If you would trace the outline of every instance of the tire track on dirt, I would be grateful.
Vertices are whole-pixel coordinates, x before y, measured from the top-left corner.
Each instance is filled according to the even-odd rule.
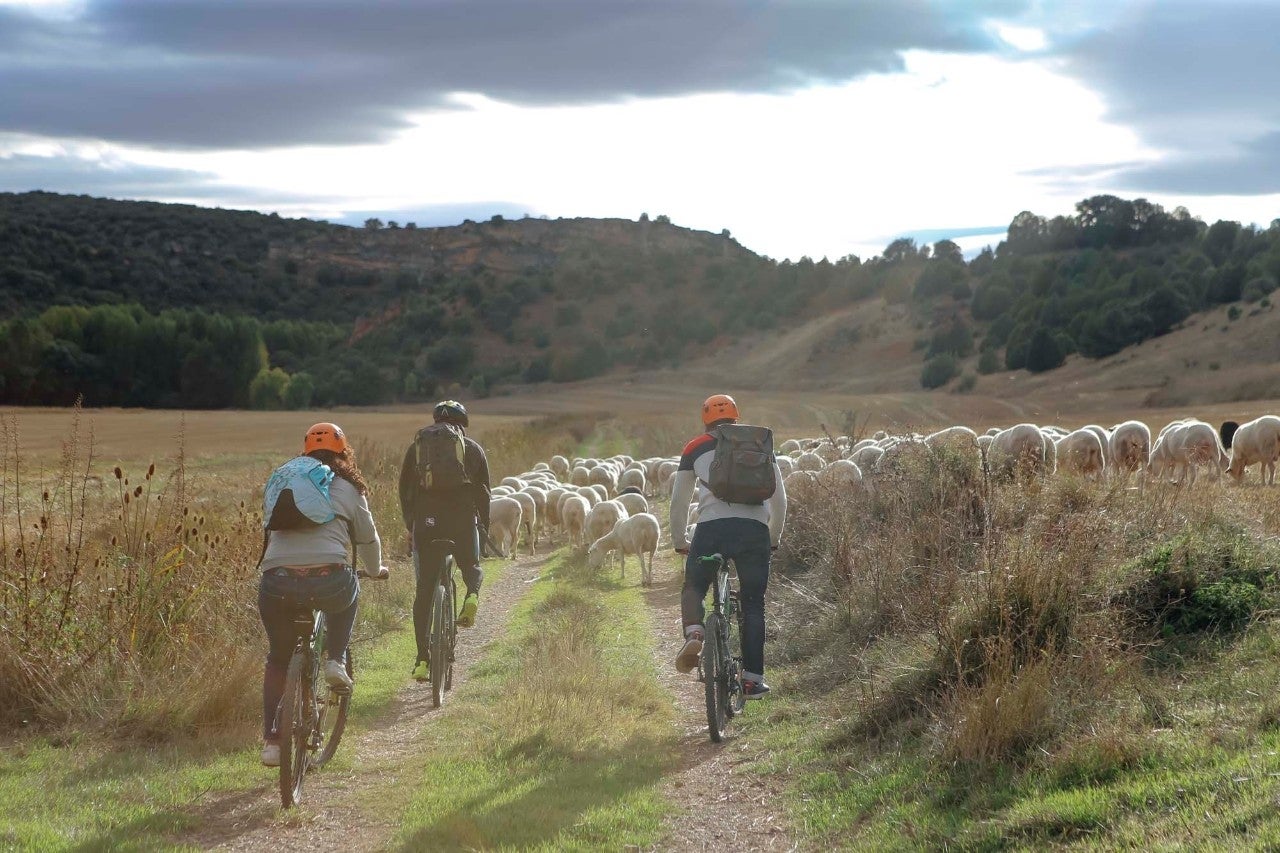
[[[416,782],[414,756],[421,751],[421,738],[428,726],[450,712],[452,705],[448,697],[440,709],[432,709],[430,685],[410,683],[400,691],[387,711],[343,741],[338,752],[355,751],[350,767],[336,772],[327,768],[308,778],[303,806],[291,812],[281,812],[274,776],[270,786],[209,797],[192,810],[198,828],[176,841],[206,849],[241,851],[300,849],[367,851],[386,849],[398,826],[398,809],[385,805],[409,798]],[[482,657],[488,645],[504,635],[513,609],[550,558],[551,554],[523,557],[505,568],[501,578],[485,585],[475,627],[458,633],[453,694],[466,683],[471,667]]]
[[[663,839],[655,846],[657,850],[701,851],[713,849],[786,851],[796,849],[782,806],[783,786],[781,780],[752,773],[751,766],[759,751],[732,722],[722,744],[713,744],[708,737],[703,686],[693,674],[683,675],[675,671],[673,663],[680,648],[680,593],[684,578],[679,566],[655,568],[655,584],[644,592],[648,604],[659,680],[673,695],[678,712],[680,766],[664,783],[663,794],[673,807],[665,822]],[[768,700],[749,704],[745,714],[762,714]]]

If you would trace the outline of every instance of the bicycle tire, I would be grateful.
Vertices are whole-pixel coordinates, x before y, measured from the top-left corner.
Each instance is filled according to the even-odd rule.
[[[460,614],[457,602],[457,588],[452,576],[452,564],[450,564],[450,578],[447,586],[448,594],[448,611],[452,614],[452,618],[447,621],[447,652],[446,656],[444,686],[445,691],[451,690],[453,685],[456,641],[457,637],[457,619]]]
[[[432,607],[432,626],[430,638],[429,662],[432,692],[432,708],[441,708],[444,696],[445,663],[447,656],[447,629],[445,624],[448,620],[445,609],[447,592],[443,583],[439,583],[436,587]]]
[[[280,740],[279,788],[283,808],[290,808],[300,803],[308,760],[308,744],[311,734],[311,723],[307,714],[307,693],[303,671],[306,656],[301,652],[295,652],[288,667],[281,703],[278,733]]]
[[[726,628],[726,647],[723,657],[727,662],[726,686],[727,694],[726,711],[730,720],[744,710],[746,700],[742,685],[741,650],[741,639],[738,619],[726,617],[724,621]]]
[[[318,727],[323,737],[323,747],[319,754],[312,759],[312,766],[318,768],[323,767],[334,755],[344,732],[351,699],[351,691],[347,690],[340,693],[326,684],[320,685],[324,692],[325,702],[318,714],[319,719]],[[354,678],[353,658],[350,649],[348,649],[345,663],[348,676]],[[331,723],[332,729],[326,734],[325,728]]]
[[[717,613],[712,612],[706,619],[704,642],[701,659],[702,663],[708,727],[711,742],[719,743],[723,741],[728,719],[724,698],[724,689],[723,654],[720,646],[722,634],[720,624],[722,617]]]

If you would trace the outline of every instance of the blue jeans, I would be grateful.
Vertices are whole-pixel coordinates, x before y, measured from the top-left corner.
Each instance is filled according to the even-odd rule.
[[[686,562],[684,587],[681,594],[683,626],[702,625],[705,616],[704,601],[708,589],[715,579],[715,569],[701,565],[699,558],[718,553],[735,563],[738,575],[740,605],[742,613],[742,647],[744,676],[757,680],[763,680],[765,627],[764,600],[768,582],[771,552],[769,527],[762,522],[746,519],[728,518],[697,523]]]
[[[320,610],[326,613],[325,652],[330,659],[344,660],[356,616],[359,587],[354,571],[348,567],[321,577],[295,577],[270,569],[262,574],[259,591],[259,609],[269,645],[264,672],[263,691],[263,722],[264,740],[276,740],[273,724],[284,687],[288,664],[299,639],[298,629],[293,620],[297,614]]]

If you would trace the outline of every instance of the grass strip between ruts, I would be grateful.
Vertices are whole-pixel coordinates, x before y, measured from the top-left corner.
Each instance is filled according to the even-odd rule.
[[[661,779],[677,761],[672,703],[655,678],[645,606],[639,587],[603,579],[563,553],[548,563],[541,578],[516,609],[507,636],[492,647],[453,700],[453,712],[426,735],[426,761],[418,788],[402,815],[401,849],[596,849],[651,845],[659,839],[666,806],[660,790]]]

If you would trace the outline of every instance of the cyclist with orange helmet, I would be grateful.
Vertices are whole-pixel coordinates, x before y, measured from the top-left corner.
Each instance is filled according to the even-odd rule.
[[[717,455],[717,447],[730,439],[720,428],[738,422],[740,415],[736,402],[729,395],[719,394],[709,397],[702,405],[702,421],[705,431],[684,447],[673,485],[670,513],[670,528],[676,552],[686,556],[685,577],[681,603],[684,643],[675,661],[678,672],[691,672],[699,663],[704,637],[704,600],[716,571],[701,564],[700,558],[718,553],[734,561],[738,574],[743,621],[742,647],[744,692],[747,699],[760,699],[770,691],[764,679],[764,600],[768,582],[771,552],[781,540],[786,514],[786,497],[776,460],[766,456],[758,463],[765,482],[771,465],[773,486],[771,494],[765,488],[758,497],[735,503],[718,496],[711,483],[721,479],[713,476],[712,463]],[[687,540],[688,511],[696,489],[699,517],[691,543]]]
[[[368,487],[356,463],[354,451],[341,428],[331,422],[312,425],[305,435],[302,455],[276,470],[267,485],[264,501],[265,544],[260,566],[259,611],[269,644],[263,678],[263,765],[278,766],[280,759],[279,735],[273,728],[286,677],[286,670],[298,638],[293,618],[299,610],[324,610],[327,619],[325,679],[336,688],[353,684],[347,665],[347,649],[356,616],[359,587],[353,566],[356,555],[370,575],[385,579],[389,570],[382,564],[381,543],[367,501]]]

